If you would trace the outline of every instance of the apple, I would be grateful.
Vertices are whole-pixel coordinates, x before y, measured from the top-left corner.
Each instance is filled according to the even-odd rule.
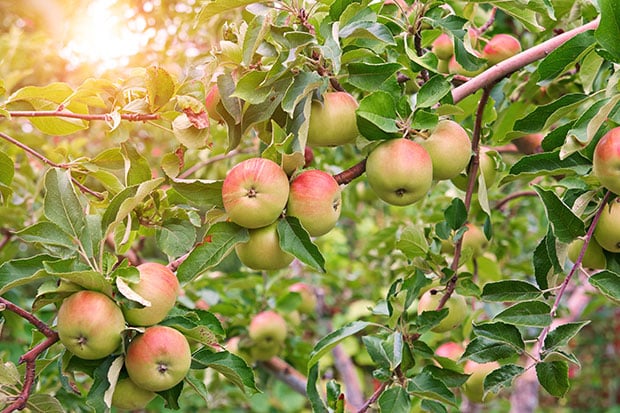
[[[225,347],[229,352],[238,356],[242,358],[249,365],[253,363],[252,357],[250,353],[251,344],[247,338],[247,337],[233,336],[226,342]]]
[[[156,324],[163,320],[174,306],[178,296],[180,287],[176,276],[167,266],[157,263],[152,262],[140,264],[137,268],[141,276],[137,283],[131,283],[130,286],[138,295],[151,302],[150,306],[131,308],[123,308],[123,313],[128,324],[135,326],[147,326]]]
[[[293,284],[289,287],[289,291],[298,293],[301,298],[301,303],[297,308],[301,313],[310,314],[314,313],[316,311],[317,301],[316,296],[311,286],[301,282]]]
[[[255,315],[251,321],[248,330],[248,334],[252,342],[251,352],[253,359],[262,361],[268,360],[277,355],[281,350],[287,335],[287,324],[283,317],[274,311],[270,310],[266,310]]]
[[[484,65],[479,68],[479,69],[472,71],[467,70],[461,66],[461,64],[457,62],[456,57],[452,56],[449,61],[448,66],[448,72],[451,74],[456,74],[468,77],[473,77],[481,73],[486,69]]]
[[[138,386],[129,377],[125,377],[118,380],[114,389],[111,405],[114,407],[125,410],[131,410],[131,411],[144,409],[148,404],[151,401],[156,397],[156,393]]]
[[[289,192],[289,181],[287,175],[279,165],[269,159],[261,158],[250,158],[239,163],[230,170],[223,182],[222,189],[223,205],[231,221],[246,228],[259,228],[272,224],[279,217],[287,203]]]
[[[594,238],[591,238],[586,249],[581,263],[583,267],[594,269],[606,269],[606,257],[602,248]],[[570,261],[575,262],[579,256],[584,243],[584,239],[577,239],[569,244],[567,254]]]
[[[516,146],[518,151],[524,154],[532,154],[542,152],[542,148],[541,146],[544,135],[541,133],[532,133],[512,140],[512,143]]]
[[[499,362],[478,363],[468,359],[464,367],[464,372],[471,375],[462,386],[462,391],[469,400],[475,403],[482,403],[490,400],[495,396],[491,393],[487,393],[486,398],[484,395],[484,380],[488,374],[500,367]]]
[[[59,338],[63,345],[72,353],[80,358],[88,360],[100,359],[109,355],[119,348],[122,340],[121,334],[125,329],[125,321],[121,308],[111,299],[106,295],[97,291],[82,290],[71,295],[64,300],[60,306],[57,316],[57,326]]]
[[[429,154],[432,160],[433,174],[433,180],[439,180],[450,179],[456,176],[466,168],[469,163],[472,154],[471,141],[466,131],[457,123],[451,120],[441,120],[427,139],[421,139],[419,142]]]
[[[483,49],[482,56],[487,59],[488,65],[494,65],[515,55],[521,52],[521,46],[518,40],[514,37],[508,34],[497,34],[490,39]]]
[[[477,257],[482,255],[486,250],[488,246],[489,242],[484,233],[479,227],[471,223],[464,224],[468,229],[462,234],[462,252],[466,254],[471,254],[472,257]]]
[[[257,270],[275,270],[287,267],[293,261],[294,257],[290,254],[282,250],[279,244],[279,237],[277,231],[277,222],[265,227],[249,230],[249,241],[237,244],[235,248],[238,257],[243,264],[250,268]]]
[[[125,361],[125,365],[128,375],[136,385],[142,388],[156,392],[170,389],[182,381],[189,371],[191,363],[191,352],[189,343],[183,334],[171,327],[158,325],[145,328],[145,332],[133,338],[128,346]]]
[[[432,44],[432,50],[439,60],[449,60],[453,56],[454,52],[454,46],[451,37],[445,33],[440,34]]]
[[[217,108],[218,105],[221,100],[221,95],[220,95],[218,86],[215,82],[209,90],[205,98],[205,108],[210,118],[211,118],[219,123],[224,123],[224,118],[218,113]]]
[[[438,324],[432,328],[432,332],[441,333],[452,330],[460,325],[465,319],[468,313],[468,309],[466,301],[464,297],[456,293],[453,293],[443,307],[448,309],[448,315]],[[434,289],[432,289],[425,292],[420,298],[418,304],[418,314],[421,314],[426,311],[436,311],[440,301],[442,299],[443,293]]]
[[[465,350],[461,344],[454,342],[445,342],[438,347],[435,351],[435,355],[441,357],[447,358],[456,362],[460,359]]]
[[[603,209],[594,231],[594,236],[599,245],[604,249],[611,252],[620,252],[620,204],[617,199]]]
[[[285,214],[298,218],[303,226],[311,236],[320,236],[326,234],[336,225],[341,213],[341,193],[340,186],[330,174],[319,170],[305,170],[294,177],[290,185],[289,196]]]
[[[323,96],[322,102],[318,100],[312,101],[308,128],[307,143],[311,146],[337,146],[354,142],[356,138],[359,134],[357,126],[356,116],[355,112],[358,107],[358,103],[353,96],[346,92],[338,91],[334,92],[326,92]]]
[[[482,172],[485,185],[487,189],[494,184],[497,174],[497,165],[495,159],[488,154],[488,149],[482,147],[479,154],[479,160],[478,177],[481,170]],[[468,177],[467,173],[462,173],[451,179],[451,180],[454,185],[461,190],[467,191]],[[478,187],[477,180],[473,190],[477,190]]]
[[[601,138],[596,145],[593,156],[593,166],[592,173],[598,179],[602,186],[608,189],[615,194],[620,194],[620,126],[612,129]]]
[[[422,199],[427,193],[432,185],[433,173],[432,160],[429,154],[420,144],[405,138],[397,138],[385,141],[372,150],[366,161],[366,173],[369,184],[378,197],[387,203],[398,206],[409,205]]]

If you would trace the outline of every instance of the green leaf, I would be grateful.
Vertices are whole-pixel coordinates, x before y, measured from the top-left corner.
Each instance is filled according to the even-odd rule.
[[[610,271],[605,270],[597,273],[593,275],[589,278],[589,282],[595,287],[604,295],[610,299],[616,302],[620,302],[620,275]]]
[[[152,177],[152,172],[148,160],[138,152],[134,146],[126,142],[121,144],[122,152],[129,166],[126,171],[126,185],[129,186],[137,185],[143,182],[150,180]]]
[[[321,272],[325,272],[325,260],[318,248],[312,241],[307,232],[296,217],[288,216],[284,219],[279,219],[277,226],[280,247],[285,251],[293,255],[302,262],[312,267]]]
[[[446,385],[440,380],[436,378],[428,371],[422,371],[421,373],[413,377],[409,382],[407,387],[407,391],[412,394],[419,397],[433,400],[456,407],[456,399],[454,395]]]
[[[447,368],[443,368],[433,365],[428,365],[424,367],[424,371],[428,371],[436,378],[442,381],[449,387],[458,387],[464,384],[470,375],[462,373],[462,367],[452,360],[446,358],[436,357],[439,362],[443,366],[447,364]]]
[[[138,185],[134,185],[126,188],[115,196],[111,201],[103,215],[101,224],[103,232],[107,234],[110,229],[113,229],[113,226],[120,223],[138,206],[158,187],[165,181],[165,178],[158,178],[143,182]]]
[[[618,41],[620,37],[620,11],[617,2],[614,0],[599,0],[599,5],[601,13],[601,18],[600,23],[595,33],[596,39],[614,58],[616,62],[620,62],[620,45]]]
[[[310,368],[318,363],[321,357],[346,338],[356,334],[363,330],[370,325],[374,325],[372,323],[360,321],[354,321],[328,334],[317,342],[309,356],[308,364],[308,368]]]
[[[417,94],[416,107],[421,108],[431,107],[437,103],[451,91],[452,87],[451,83],[446,78],[444,75],[435,75],[421,87]]]
[[[389,29],[384,25],[380,23],[369,21],[365,21],[355,21],[349,24],[346,24],[340,29],[339,34],[340,38],[349,40],[354,39],[372,39],[380,41],[388,45],[396,45],[395,41]]]
[[[377,91],[366,96],[360,101],[360,105],[356,112],[358,129],[363,136],[370,140],[378,140],[389,139],[398,137],[399,128],[396,122],[397,118],[396,108],[396,104],[393,98],[389,93],[382,91]]]
[[[166,255],[173,257],[178,257],[184,254],[190,250],[196,241],[196,227],[194,227],[188,219],[171,219],[165,221],[162,226],[157,229],[156,236],[157,244]]]
[[[560,242],[569,243],[576,238],[585,235],[586,231],[584,222],[572,212],[572,211],[552,190],[546,190],[536,184],[534,188],[543,202],[546,210],[546,214],[553,228],[553,233]]]
[[[473,326],[473,330],[476,336],[485,338],[510,345],[519,350],[524,350],[525,345],[520,332],[516,326],[500,322],[496,322],[494,323],[490,322],[476,325]]]
[[[256,2],[255,0],[213,0],[204,3],[196,21],[196,26],[202,25],[207,23],[210,18],[215,16]]]
[[[417,257],[425,256],[429,250],[429,246],[424,234],[424,229],[416,225],[410,225],[405,228],[400,235],[396,243],[396,247],[400,250],[410,259]]]
[[[308,377],[306,385],[306,389],[311,406],[313,412],[318,413],[328,413],[329,411],[322,398],[318,388],[317,387],[317,382],[320,383],[319,376],[319,364],[315,363],[309,368],[308,373]]]
[[[582,103],[589,96],[582,94],[574,93],[564,95],[555,101],[546,105],[536,107],[536,109],[528,114],[524,117],[516,121],[514,127],[515,131],[521,131],[525,133],[535,133],[548,128],[548,126],[569,112],[574,110],[574,108]]]
[[[192,250],[185,260],[179,267],[177,271],[177,277],[181,283],[187,283],[204,272],[220,263],[232,250],[237,243],[242,242],[247,242],[249,239],[249,234],[247,229],[230,222],[220,222],[211,226],[207,232],[205,237],[205,241]]]
[[[507,344],[504,342],[492,340],[481,336],[475,338],[469,342],[465,351],[461,358],[464,359],[470,359],[479,363],[485,363],[515,356],[519,353],[511,344]]]
[[[589,321],[584,321],[582,322],[578,322],[568,323],[557,326],[554,330],[550,331],[545,339],[544,346],[544,351],[551,351],[564,346],[568,345],[569,340],[573,338],[585,325],[589,324]]]
[[[184,146],[190,149],[201,149],[206,147],[208,143],[208,139],[210,135],[210,131],[208,127],[202,128],[197,127],[188,114],[182,113],[173,120],[172,125],[172,129],[176,139]]]
[[[542,291],[532,284],[524,281],[514,280],[504,280],[498,282],[488,283],[484,285],[481,298],[485,301],[492,302],[500,302],[509,301],[513,302],[517,301],[532,300],[542,296]]]
[[[56,413],[65,413],[66,411],[63,407],[60,401],[50,394],[40,393],[34,393],[28,398],[26,407],[27,411],[35,412]]]
[[[0,184],[3,184],[9,187],[13,181],[15,171],[14,166],[13,160],[6,154],[0,150]]]
[[[537,363],[535,367],[538,379],[543,388],[553,396],[559,398],[564,396],[570,388],[570,384],[568,376],[568,363],[564,361],[553,361],[549,362],[543,362]]]
[[[386,80],[393,76],[397,71],[402,69],[402,65],[395,63],[380,63],[358,62],[352,62],[347,67],[349,75],[347,80],[350,84],[365,91],[372,92],[380,89]]]
[[[93,382],[88,392],[86,403],[88,405],[96,411],[106,411],[107,407],[104,401],[104,396],[107,389],[109,388],[110,384],[108,380],[108,373],[114,361],[114,357],[107,357],[94,371]]]
[[[69,171],[53,168],[45,174],[45,187],[46,191],[44,199],[44,209],[46,217],[78,240],[86,224],[84,210],[72,184]]]
[[[253,371],[241,357],[227,351],[213,352],[203,349],[192,355],[192,369],[200,369],[211,368],[221,374],[243,391],[248,391],[252,394],[259,392],[256,386]]]
[[[147,67],[145,80],[150,112],[156,112],[169,102],[174,95],[175,91],[175,82],[171,75],[164,69],[158,66]]]
[[[503,321],[509,324],[532,327],[547,327],[551,322],[550,307],[546,303],[539,301],[528,301],[518,303],[504,310],[495,316],[493,320]]]
[[[284,111],[292,115],[296,107],[302,99],[309,95],[323,84],[323,78],[315,72],[300,72],[294,79],[286,91],[281,104]]]
[[[595,44],[594,31],[586,31],[570,39],[565,43],[554,50],[543,59],[536,68],[540,78],[539,84],[545,82],[552,80],[559,76],[567,70],[569,66],[573,65],[580,59],[583,54],[593,48]]]
[[[48,246],[62,247],[67,249],[70,251],[74,251],[78,248],[73,238],[70,236],[61,228],[56,224],[52,222],[40,221],[15,233],[16,236],[22,239],[26,242],[33,243],[39,243]]]
[[[222,193],[222,187],[223,181],[219,180],[202,180],[198,179],[194,180],[188,180],[176,179],[172,181],[172,187],[182,196],[193,205],[195,205],[205,209],[210,209],[214,207],[219,207],[223,208]]]
[[[459,198],[454,198],[451,203],[448,207],[444,212],[444,217],[450,228],[455,231],[459,229],[466,223],[467,217],[467,210],[463,201]]]
[[[411,398],[405,389],[399,386],[395,386],[385,390],[380,396],[377,401],[382,412],[399,413],[409,413],[411,408]]]
[[[562,159],[560,157],[560,150],[556,150],[552,152],[547,152],[521,157],[511,168],[507,177],[502,180],[502,184],[518,179],[532,179],[540,176],[561,174],[566,175],[587,175],[591,167],[591,162],[579,153],[574,153],[567,157]]]
[[[207,346],[212,346],[217,345],[218,341],[215,333],[206,324],[202,323],[195,317],[190,317],[194,314],[190,313],[185,316],[179,316],[169,317],[162,321],[160,324],[175,328],[184,334],[187,338]]]
[[[362,340],[370,356],[379,367],[387,369],[391,371],[401,364],[402,359],[403,345],[402,336],[398,333],[393,333],[385,339],[373,336],[366,336],[362,338]]]
[[[514,364],[506,364],[491,372],[485,377],[483,386],[485,394],[490,393],[497,394],[504,388],[510,388],[515,378],[522,374],[526,370],[522,367]]]

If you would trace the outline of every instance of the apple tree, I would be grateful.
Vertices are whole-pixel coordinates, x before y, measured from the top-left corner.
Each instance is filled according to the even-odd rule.
[[[531,411],[558,401],[579,411],[579,394],[590,394],[588,408],[608,408],[620,401],[611,391],[619,367],[620,225],[620,97],[618,86],[620,15],[615,0],[290,0],[257,2],[248,0],[67,2],[29,0],[0,6],[0,229],[0,409],[61,412],[117,410],[382,412]],[[602,332],[608,355],[582,350],[575,343],[591,344],[593,332]],[[603,368],[589,372],[583,360],[595,358]],[[592,391],[593,377],[607,385]]]

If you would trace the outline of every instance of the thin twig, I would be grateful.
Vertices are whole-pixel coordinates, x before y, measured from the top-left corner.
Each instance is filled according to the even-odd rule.
[[[502,210],[505,205],[509,202],[515,199],[517,199],[521,197],[526,197],[537,196],[537,193],[534,191],[519,191],[521,192],[516,192],[509,195],[502,199],[496,203],[495,208],[499,210]]]
[[[268,370],[279,380],[285,383],[292,389],[303,396],[307,396],[306,389],[306,377],[285,361],[277,357],[273,357],[272,359],[259,363]]]
[[[58,117],[78,119],[89,121],[94,120],[109,121],[113,121],[113,115],[109,113],[101,114],[81,114],[62,110],[60,111],[10,111],[8,112],[11,117],[27,117],[31,118],[36,117]],[[119,115],[122,120],[133,121],[137,122],[142,121],[157,120],[161,118],[160,114],[123,113]]]
[[[371,396],[358,411],[357,413],[364,413],[369,409],[371,405],[375,403],[388,386],[390,382],[386,381],[379,386]]]

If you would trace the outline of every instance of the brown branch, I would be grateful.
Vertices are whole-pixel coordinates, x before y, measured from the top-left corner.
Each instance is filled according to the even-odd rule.
[[[245,154],[250,153],[255,150],[253,148],[249,148],[244,150],[232,150],[227,153],[214,156],[203,161],[197,163],[191,167],[186,170],[178,176],[178,179],[184,179],[191,175],[200,169],[209,165],[216,162],[230,158],[240,154]]]
[[[519,191],[521,192],[516,192],[511,194],[500,200],[496,203],[495,208],[499,210],[502,210],[505,205],[511,201],[518,198],[523,197],[537,196],[537,193],[534,191]]]
[[[339,373],[344,383],[344,385],[348,407],[358,409],[364,405],[364,398],[355,367],[351,359],[344,349],[342,345],[338,345],[333,348],[332,353],[334,357],[334,366]]]
[[[306,389],[306,377],[285,361],[277,357],[273,357],[271,360],[258,363],[270,372],[279,380],[285,383],[292,389],[303,396],[307,396]]]
[[[591,22],[564,33],[520,53],[493,66],[452,91],[453,102],[456,103],[462,100],[466,97],[487,86],[536,61],[540,60],[549,54],[549,53],[580,33],[598,28],[600,17]]]
[[[372,395],[364,404],[358,411],[358,413],[365,413],[370,407],[373,404],[377,401],[380,396],[385,390],[388,387],[389,383],[388,381],[382,383],[380,387],[378,387]]]
[[[56,332],[50,328],[47,324],[29,312],[16,305],[2,297],[0,297],[0,310],[5,309],[10,311],[23,318],[31,324],[35,326],[39,331],[47,337],[52,337],[56,335]]]
[[[356,178],[360,176],[365,172],[366,164],[366,159],[364,159],[351,167],[333,176],[336,181],[339,185],[345,185],[349,183]]]
[[[0,131],[0,138],[1,138],[20,148],[29,154],[35,157],[40,160],[44,163],[52,167],[64,169],[70,169],[70,165],[64,164],[59,164],[52,161],[43,155],[37,152],[28,146],[24,144],[4,133]],[[104,196],[99,193],[92,190],[81,183],[78,180],[71,176],[71,180],[73,181],[75,185],[79,187],[82,192],[90,194],[94,196],[100,200],[104,200]]]
[[[61,110],[57,111],[10,111],[8,112],[11,117],[27,117],[31,118],[36,117],[58,117],[78,119],[89,121],[94,120],[109,121],[113,121],[113,117],[110,113],[100,114],[82,114]],[[119,115],[122,120],[133,121],[137,122],[140,121],[157,120],[161,118],[160,114],[123,113]]]

